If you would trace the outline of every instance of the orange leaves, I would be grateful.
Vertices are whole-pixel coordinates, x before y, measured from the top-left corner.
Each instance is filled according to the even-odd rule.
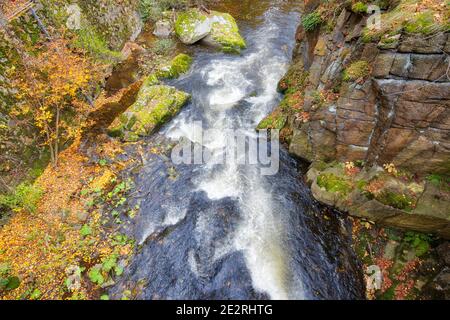
[[[370,194],[377,195],[383,189],[385,182],[381,180],[377,179],[374,179],[376,180],[372,180],[365,188],[365,191],[369,192]]]
[[[25,68],[12,82],[17,91],[16,98],[20,101],[15,105],[14,115],[31,117],[36,127],[41,134],[45,144],[49,146],[53,163],[56,164],[60,145],[79,135],[90,107],[81,93],[92,86],[91,81],[96,81],[100,75],[99,69],[83,56],[78,54],[70,49],[66,40],[60,39],[48,43],[36,57],[30,56],[24,64]]]

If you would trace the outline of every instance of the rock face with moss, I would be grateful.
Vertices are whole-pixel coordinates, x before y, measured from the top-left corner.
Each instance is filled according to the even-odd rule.
[[[391,226],[436,233],[449,238],[449,194],[447,189],[438,188],[430,182],[425,182],[427,177],[437,176],[448,177],[450,173],[450,146],[449,142],[450,114],[450,80],[448,76],[450,37],[448,22],[448,8],[444,9],[439,1],[433,1],[416,14],[416,2],[404,0],[386,2],[383,8],[381,29],[370,27],[371,15],[367,1],[345,1],[325,2],[314,0],[305,2],[305,11],[296,36],[298,44],[294,51],[294,61],[286,76],[280,81],[279,89],[287,95],[276,111],[262,122],[259,127],[277,127],[274,115],[281,114],[286,117],[282,130],[293,134],[288,140],[290,153],[313,163],[309,173],[314,196],[321,201],[360,217],[364,217]],[[317,171],[316,165],[321,162],[330,163],[336,162],[364,161],[365,167],[357,176],[348,177],[335,167]],[[408,172],[421,182],[418,187],[411,179],[408,183],[397,178],[376,179],[377,169],[386,165],[393,166],[404,172]],[[380,192],[368,192],[378,184],[383,185]]]
[[[217,47],[226,52],[238,53],[247,46],[246,45],[245,41],[239,33],[239,29],[236,22],[230,14],[213,11],[209,14],[196,9],[192,9],[185,12],[179,13],[175,25],[175,30],[177,35],[182,42],[186,44],[193,44],[203,39],[206,43]]]
[[[445,238],[450,239],[450,190],[446,179],[426,180],[417,180],[405,174],[398,173],[394,175],[378,167],[374,167],[370,169],[364,169],[341,163],[333,164],[315,163],[308,172],[307,177],[314,197],[323,203],[334,206],[343,211],[347,211],[354,216],[365,218],[383,225],[415,230],[428,233],[433,232]]]
[[[333,4],[327,5],[318,1],[308,1],[305,17],[297,33],[298,46],[295,51],[295,60],[290,72],[294,80],[302,79],[304,85],[299,89],[294,85],[295,81],[283,81],[279,87],[289,95],[298,90],[302,94],[296,102],[300,105],[285,123],[293,132],[290,147],[292,153],[309,161],[338,161],[366,160],[369,165],[381,165],[393,162],[397,167],[421,174],[448,173],[450,169],[450,148],[448,130],[450,126],[449,108],[450,104],[450,83],[447,73],[449,63],[450,43],[449,33],[444,21],[423,18],[424,13],[403,22],[398,20],[407,17],[410,9],[408,1],[399,1],[387,7],[383,17],[382,31],[372,31],[366,28],[371,13],[367,13],[365,2],[342,3],[340,14],[333,20]],[[425,10],[429,14],[441,7],[436,6]]]
[[[77,0],[73,1],[63,0],[58,1],[42,0],[44,16],[48,18],[51,25],[58,26],[72,24],[71,30],[75,31],[80,39],[80,43],[87,51],[120,51],[126,42],[130,40],[134,40],[142,30],[143,24],[139,14],[139,0],[124,1],[110,0],[89,0],[81,1]],[[78,26],[74,18],[79,14],[80,16],[80,25]],[[102,54],[107,54],[107,52],[99,52]]]
[[[131,142],[137,141],[140,138],[151,134],[163,124],[175,116],[188,101],[190,99],[190,95],[186,93],[169,86],[163,85],[154,85],[150,82],[143,85],[137,97],[137,101],[114,121],[109,128],[109,135],[120,138],[124,141]]]

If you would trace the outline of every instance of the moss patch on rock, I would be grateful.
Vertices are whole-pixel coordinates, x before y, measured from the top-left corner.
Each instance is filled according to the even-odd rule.
[[[361,60],[353,63],[344,71],[343,78],[344,81],[354,81],[363,78],[367,76],[371,73],[371,69],[368,62],[363,60]]]
[[[209,38],[212,42],[220,46],[224,52],[235,53],[239,53],[241,49],[246,49],[246,43],[240,34],[238,26],[234,18],[230,14],[214,11],[212,12],[211,23],[211,30]]]
[[[111,136],[118,137],[125,141],[132,142],[136,141],[141,137],[149,135],[177,114],[188,101],[191,95],[169,86],[161,85],[143,85],[138,95],[137,101],[126,111],[122,114],[113,122],[109,128],[109,133]]]
[[[367,13],[368,7],[366,3],[359,1],[355,3],[354,3],[351,8],[354,13],[361,14]]]
[[[269,115],[260,122],[257,127],[257,130],[271,129],[275,129],[280,130],[285,126],[287,120],[287,116],[282,113],[279,109],[277,109]]]
[[[375,198],[379,201],[384,204],[398,209],[407,211],[409,212],[413,210],[413,206],[415,203],[417,201],[408,195],[401,193],[397,193],[387,190],[382,192]]]
[[[192,63],[193,59],[188,55],[184,54],[179,54],[167,65],[162,67],[155,75],[159,78],[165,78],[170,79],[177,78],[182,74],[188,72]]]
[[[308,32],[314,31],[317,28],[323,23],[323,20],[321,15],[319,11],[314,11],[304,16],[302,20],[302,25],[304,29]]]
[[[179,12],[177,19],[175,23],[175,30],[176,34],[183,43],[188,44],[192,44],[202,39],[210,33],[211,27],[206,14],[197,9],[193,9],[180,13]]]
[[[349,181],[332,173],[327,173],[325,174],[321,174],[317,179],[317,183],[321,188],[325,188],[327,191],[336,193],[340,193],[344,195],[348,194],[352,189],[352,187]]]

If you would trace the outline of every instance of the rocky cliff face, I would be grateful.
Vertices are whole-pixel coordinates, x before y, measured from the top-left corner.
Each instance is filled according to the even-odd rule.
[[[278,109],[261,122],[258,128],[281,129],[281,136],[292,154],[313,163],[307,175],[313,194],[318,200],[354,215],[385,225],[425,232],[434,232],[446,238],[450,238],[450,193],[448,176],[450,172],[450,38],[447,26],[435,32],[407,32],[404,27],[377,37],[369,37],[366,31],[370,13],[357,11],[358,6],[365,8],[361,1],[349,6],[346,2],[321,3],[317,1],[305,1],[305,12],[296,36],[297,42],[292,66],[278,86],[287,95]],[[385,12],[405,13],[398,1]]]
[[[89,23],[97,28],[102,37],[106,39],[112,50],[120,50],[129,39],[134,40],[139,34],[143,26],[141,19],[138,12],[139,5],[139,1],[135,0],[127,1],[104,0],[96,1],[78,1],[80,7],[84,15]]]
[[[319,160],[336,160],[344,161],[365,160],[370,164],[394,163],[398,167],[417,173],[444,173],[450,171],[450,96],[449,67],[450,40],[449,33],[439,33],[429,36],[403,34],[394,38],[388,43],[363,43],[360,36],[368,18],[345,9],[341,13],[332,32],[326,33],[321,32],[307,33],[301,26],[297,36],[299,43],[296,53],[296,67],[308,73],[303,110],[309,113],[309,122],[292,120],[293,136],[289,151],[310,161]],[[339,97],[334,101],[326,101],[326,92],[335,91]],[[345,71],[353,68],[354,77],[345,77]],[[364,62],[368,66],[365,73]]]

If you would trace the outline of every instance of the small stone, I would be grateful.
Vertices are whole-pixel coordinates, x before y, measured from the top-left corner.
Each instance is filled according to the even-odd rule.
[[[156,37],[161,38],[169,38],[173,31],[172,25],[170,21],[166,20],[161,20],[155,23],[155,29],[153,33]]]

